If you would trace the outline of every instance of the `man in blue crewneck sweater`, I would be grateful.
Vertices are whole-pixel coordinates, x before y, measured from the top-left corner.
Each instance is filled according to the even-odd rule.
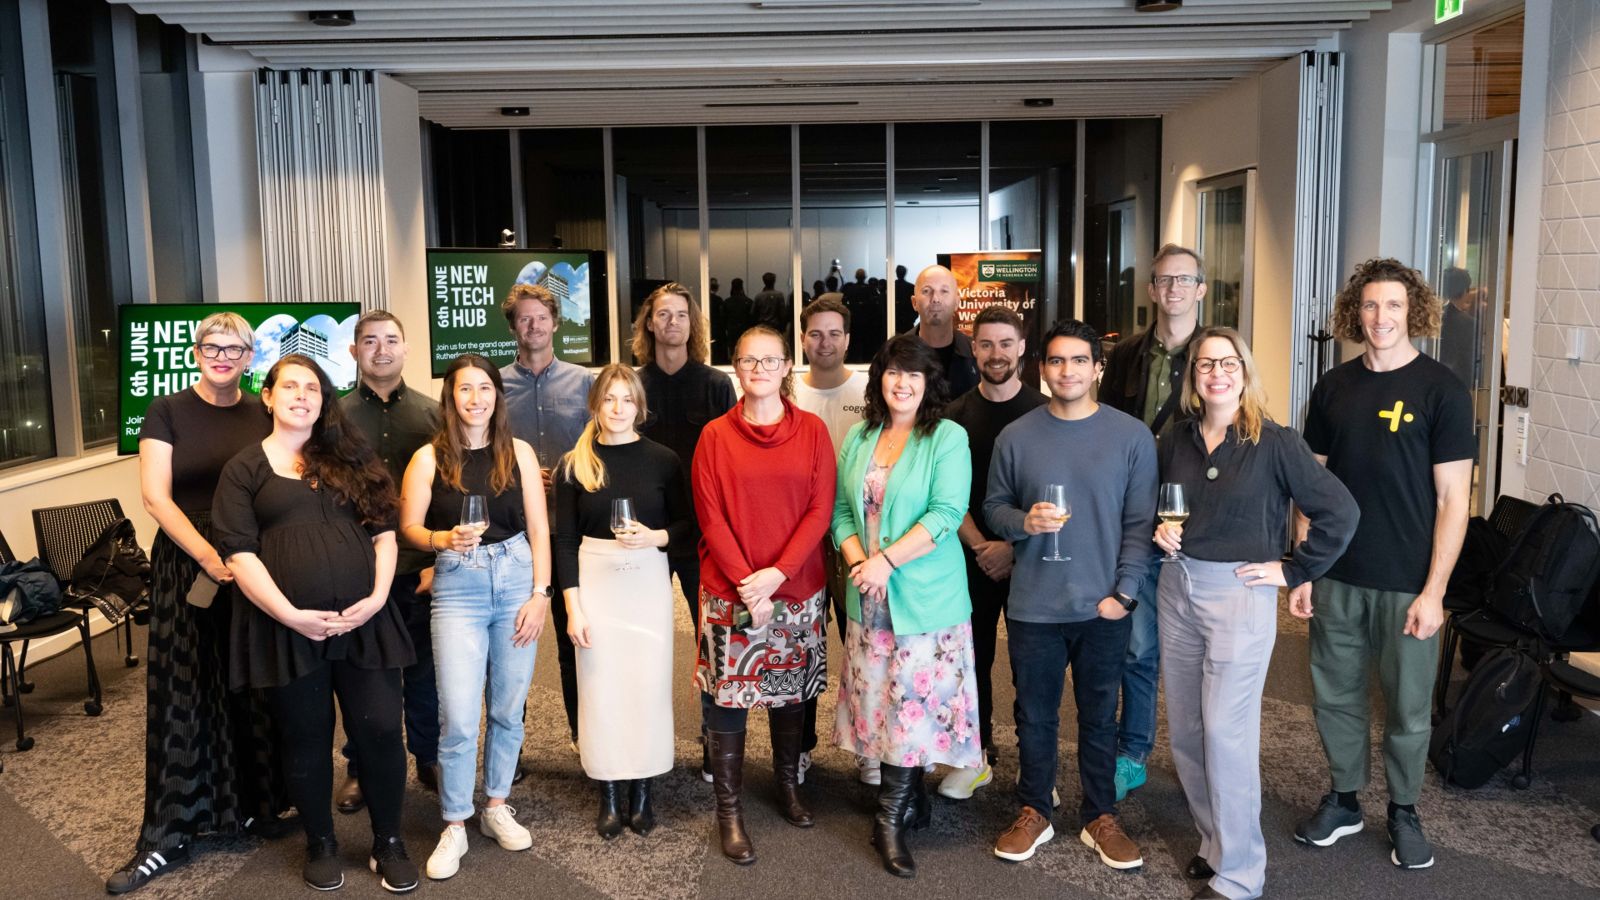
[[[1074,320],[1059,321],[1045,336],[1041,373],[1052,395],[1049,404],[1025,414],[999,433],[990,469],[984,514],[993,532],[1014,544],[1015,561],[1005,616],[1015,688],[1020,771],[1017,791],[1022,813],[996,842],[995,855],[1013,861],[1025,860],[1055,835],[1050,819],[1056,771],[1060,705],[1067,665],[1071,665],[1078,721],[1079,772],[1082,788],[1080,839],[1114,869],[1132,869],[1143,865],[1139,847],[1122,831],[1115,814],[1116,709],[1135,598],[1151,564],[1158,475],[1153,436],[1142,421],[1093,400],[1093,385],[1104,368],[1099,336],[1091,327]],[[1043,499],[1050,484],[1065,485],[1070,517]],[[1068,561],[1047,561],[1054,540]]]

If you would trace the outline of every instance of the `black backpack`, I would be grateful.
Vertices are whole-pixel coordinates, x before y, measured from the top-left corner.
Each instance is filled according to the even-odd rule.
[[[1538,664],[1532,656],[1519,648],[1501,648],[1487,655],[1471,674],[1456,704],[1433,730],[1428,757],[1445,782],[1469,789],[1480,787],[1513,761],[1525,748],[1532,724],[1533,706],[1542,685]]]
[[[1491,578],[1487,606],[1501,618],[1550,642],[1560,641],[1579,616],[1600,573],[1600,527],[1593,512],[1581,504],[1566,503],[1560,494],[1552,494],[1547,502],[1533,513]]]

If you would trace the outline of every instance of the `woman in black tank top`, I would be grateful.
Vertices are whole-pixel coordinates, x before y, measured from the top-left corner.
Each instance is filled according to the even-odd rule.
[[[472,815],[479,723],[485,712],[486,685],[488,726],[484,753],[486,806],[479,822],[482,832],[510,851],[531,847],[531,833],[515,820],[515,810],[505,804],[523,740],[523,712],[535,662],[535,644],[546,619],[551,577],[550,540],[540,467],[529,444],[511,437],[500,374],[485,357],[467,353],[450,364],[444,379],[441,426],[431,443],[417,450],[404,476],[400,516],[402,536],[414,547],[436,552],[431,611],[440,717],[440,798],[446,826],[426,870],[433,880],[454,876],[468,847],[463,822]],[[468,524],[463,501],[473,495],[484,497],[483,518]]]

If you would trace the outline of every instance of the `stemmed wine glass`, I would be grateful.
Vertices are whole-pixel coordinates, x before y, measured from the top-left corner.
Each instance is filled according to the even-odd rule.
[[[1159,489],[1158,516],[1164,524],[1181,526],[1189,517],[1183,485],[1178,483],[1162,483]],[[1180,554],[1173,552],[1161,557],[1163,562],[1178,561],[1183,558]]]
[[[486,496],[473,494],[463,498],[460,524],[480,536],[487,531],[488,525]],[[482,568],[478,555],[478,547],[474,546],[467,554],[465,564],[470,567]]]
[[[614,535],[619,537],[623,534],[632,531],[636,525],[632,498],[613,498],[610,528]],[[637,568],[631,564],[623,564],[617,570],[631,570]]]
[[[1066,501],[1065,486],[1060,484],[1050,484],[1046,486],[1044,502],[1053,505],[1056,509],[1056,518],[1064,525],[1071,517],[1071,505]],[[1049,554],[1041,558],[1045,561],[1070,561],[1071,557],[1061,555],[1059,547],[1059,531],[1051,533],[1051,546]]]

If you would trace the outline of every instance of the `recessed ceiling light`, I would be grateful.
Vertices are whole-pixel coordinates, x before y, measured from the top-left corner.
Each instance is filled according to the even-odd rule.
[[[530,115],[530,111],[528,107],[520,106],[506,106],[500,108],[500,112],[503,116],[514,117],[526,117]]]
[[[315,25],[333,27],[347,26],[355,23],[355,15],[353,10],[321,10],[317,11],[310,11],[307,15],[310,22]]]

